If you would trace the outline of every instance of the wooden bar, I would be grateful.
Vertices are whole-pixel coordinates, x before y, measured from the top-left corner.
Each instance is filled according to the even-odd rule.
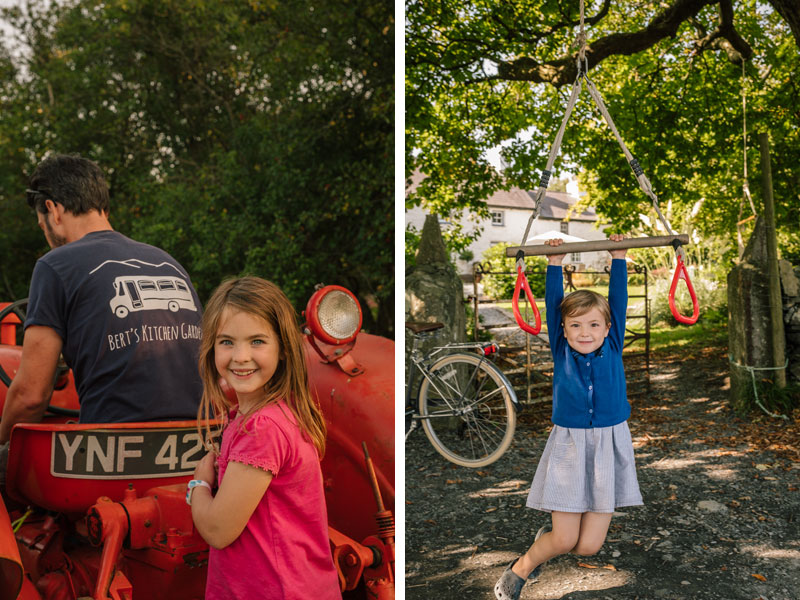
[[[637,238],[627,238],[618,242],[607,240],[597,240],[581,242],[567,242],[555,247],[544,244],[518,247],[507,247],[506,252],[506,257],[514,257],[518,250],[522,249],[526,256],[575,253],[608,250],[668,246],[672,245],[673,240],[678,240],[684,244],[689,244],[689,236],[685,234],[671,236],[657,236]]]

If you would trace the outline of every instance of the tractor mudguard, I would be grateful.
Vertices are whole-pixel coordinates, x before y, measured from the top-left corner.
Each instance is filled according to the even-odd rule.
[[[23,584],[23,568],[18,548],[7,509],[4,502],[0,498],[0,597],[13,599],[18,597]]]

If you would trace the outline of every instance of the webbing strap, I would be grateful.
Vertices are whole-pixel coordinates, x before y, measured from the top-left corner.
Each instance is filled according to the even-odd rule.
[[[669,235],[675,235],[668,221],[660,210],[658,199],[649,180],[645,174],[638,161],[632,155],[618,131],[598,91],[591,80],[584,73],[584,78],[586,81],[587,89],[607,124],[617,140],[621,148],[623,153],[628,161],[641,188],[644,192],[651,200],[659,219]],[[676,247],[676,252],[681,258],[685,260],[685,253],[682,246]]]
[[[545,169],[542,173],[539,186],[534,197],[534,209],[528,221],[521,241],[520,246],[524,246],[526,244],[531,227],[534,221],[538,216],[541,210],[541,202],[546,193],[555,160],[558,155],[567,123],[572,113],[573,109],[582,90],[581,79],[582,74],[579,67],[579,73],[573,85],[571,94],[566,107],[564,116],[558,131],[551,147]],[[524,270],[524,262],[522,265]]]
[[[743,194],[749,202],[753,216],[757,217],[757,212],[749,190],[747,160],[747,133],[746,110],[746,80],[745,61],[742,57],[742,93],[743,115]]]
[[[569,98],[561,124],[550,150],[546,166],[541,178],[534,200],[534,209],[527,223],[520,246],[525,246],[533,222],[538,216],[541,210],[541,202],[545,195],[555,159],[559,153],[566,126],[582,89],[582,78],[586,83],[587,90],[617,141],[633,172],[641,188],[651,201],[660,221],[669,235],[676,235],[660,208],[658,199],[649,180],[638,162],[632,155],[621,136],[597,88],[588,76],[588,61],[585,57],[585,35],[583,31],[583,2],[581,2],[581,31],[578,38],[581,43],[578,61],[578,73]],[[685,260],[685,252],[680,245],[675,252]]]
[[[579,49],[577,61],[577,73],[561,124],[551,147],[546,166],[543,172],[534,199],[534,207],[525,229],[520,245],[525,246],[533,223],[541,211],[541,203],[546,193],[554,162],[559,152],[567,123],[582,90],[582,80],[584,80],[590,95],[621,148],[641,188],[650,199],[660,221],[670,236],[675,234],[668,221],[661,211],[657,197],[649,180],[638,162],[629,151],[604,103],[600,93],[588,76],[588,60],[585,55],[586,45],[586,36],[584,28],[584,0],[580,0],[580,28],[575,43]],[[677,257],[677,265],[670,292],[669,300],[672,313],[679,322],[693,324],[697,320],[699,313],[698,303],[685,266],[686,257],[685,251],[679,241],[673,244]],[[518,252],[516,261],[517,277],[512,305],[519,302],[520,289],[524,289],[529,302],[533,304],[534,313],[538,318],[538,311],[532,297],[525,273],[524,252]],[[679,314],[675,305],[674,296],[678,279],[683,279],[686,283],[692,299],[693,313],[691,317],[685,317]],[[540,325],[537,317],[537,326],[532,328],[524,322],[519,312],[517,303],[514,307],[515,319],[522,329],[537,335]]]

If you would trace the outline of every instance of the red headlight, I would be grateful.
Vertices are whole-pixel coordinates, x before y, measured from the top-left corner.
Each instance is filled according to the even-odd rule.
[[[327,344],[338,345],[349,343],[355,339],[361,327],[362,321],[362,315],[360,306],[354,295],[348,290],[339,286],[330,285],[322,288],[313,294],[307,305],[305,313],[307,325],[315,337]]]

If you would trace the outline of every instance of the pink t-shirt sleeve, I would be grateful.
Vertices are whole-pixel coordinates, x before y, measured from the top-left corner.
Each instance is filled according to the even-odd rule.
[[[252,466],[271,472],[276,477],[290,459],[290,445],[285,433],[277,423],[267,416],[259,414],[248,421],[242,431],[237,432],[237,438],[233,441],[228,458],[228,462],[232,461]]]

